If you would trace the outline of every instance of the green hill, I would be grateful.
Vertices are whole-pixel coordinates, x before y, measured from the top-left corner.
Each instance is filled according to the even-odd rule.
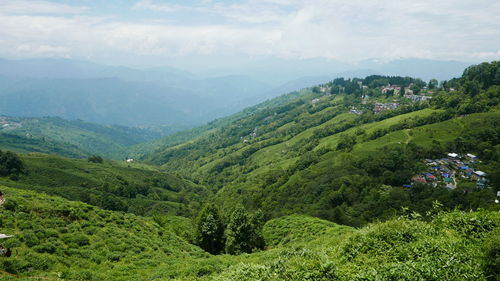
[[[438,199],[448,208],[460,207],[464,209],[494,208],[495,191],[500,188],[499,164],[500,124],[500,82],[495,75],[486,80],[476,73],[499,73],[500,63],[494,62],[474,66],[466,70],[462,78],[444,82],[440,89],[429,89],[423,81],[406,77],[370,76],[364,79],[337,79],[329,83],[284,96],[249,109],[244,115],[234,116],[230,122],[216,126],[202,135],[182,143],[173,143],[148,155],[146,159],[161,166],[164,171],[177,173],[195,182],[218,189],[217,202],[229,209],[240,203],[252,209],[262,209],[272,217],[299,212],[358,227],[375,219],[386,219],[401,213],[403,206],[425,213],[431,206],[432,200]],[[423,160],[445,157],[448,152],[477,154],[481,161],[474,168],[487,172],[490,188],[480,189],[470,180],[458,180],[458,189],[422,187],[409,189],[402,186],[411,183],[411,178],[427,170]],[[411,91],[404,95],[398,93],[401,87]],[[395,90],[388,85],[400,85]]]
[[[71,200],[82,201],[106,209],[124,211],[142,215],[163,214],[180,214],[187,215],[192,214],[211,192],[203,187],[169,174],[158,172],[157,168],[139,163],[130,163],[107,160],[102,163],[93,163],[86,160],[70,159],[51,155],[31,153],[20,156],[24,166],[24,173],[19,175],[15,180],[0,177],[0,184],[11,187],[31,190],[64,197]]]
[[[33,152],[37,152],[51,154],[55,154],[67,157],[76,158],[83,158],[90,154],[87,152],[82,150],[76,146],[66,143],[59,142],[52,140],[44,138],[36,138],[23,136],[15,134],[4,133],[0,133],[0,148],[4,150],[8,150],[23,153]]]
[[[202,251],[176,235],[170,227],[161,227],[151,219],[124,213],[107,211],[79,202],[71,202],[57,197],[47,196],[41,193],[0,186],[7,198],[5,203],[1,208],[1,231],[15,237],[2,241],[2,246],[12,248],[13,252],[12,257],[0,257],[0,279],[10,280],[8,273],[17,275],[22,278],[11,278],[17,280],[43,279],[56,280],[146,280],[145,276],[151,276],[150,271],[160,266],[170,267],[174,272],[181,265],[182,260],[188,260],[194,257],[198,258],[208,256]]]
[[[453,280],[493,280],[498,273],[495,262],[498,257],[500,216],[498,212],[448,213],[436,212],[427,222],[420,219],[403,217],[382,223],[373,224],[358,230],[311,217],[295,215],[271,220],[264,227],[265,238],[269,247],[266,251],[236,256],[226,255],[212,256],[175,234],[182,225],[174,216],[161,226],[152,219],[119,212],[102,210],[89,205],[39,193],[1,186],[1,190],[5,193],[6,201],[1,208],[0,232],[15,236],[2,241],[2,246],[12,249],[12,257],[0,257],[0,275],[3,280],[231,280]]]
[[[153,140],[180,130],[185,127],[165,126],[158,126],[146,128],[137,128],[121,126],[103,125],[76,120],[69,121],[56,117],[32,118],[8,117],[0,117],[0,149],[6,149],[21,152],[40,152],[60,155],[75,158],[82,158],[90,155],[97,154],[114,159],[123,159],[129,156],[127,150],[131,146]]]

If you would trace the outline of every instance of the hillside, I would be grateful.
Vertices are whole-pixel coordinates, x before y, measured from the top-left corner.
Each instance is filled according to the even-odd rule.
[[[12,273],[22,278],[11,278],[17,280],[34,280],[28,277],[46,278],[50,280],[137,280],[150,275],[150,271],[162,265],[175,271],[181,261],[208,256],[204,252],[176,235],[170,227],[162,228],[151,219],[123,213],[107,211],[79,202],[71,202],[57,197],[47,196],[38,192],[26,191],[0,186],[0,188],[7,196],[6,203],[1,207],[1,231],[15,236],[1,242],[2,246],[12,248],[14,253],[8,258],[4,257],[0,258],[0,279],[9,281]]]
[[[90,154],[73,145],[44,138],[36,138],[19,135],[15,134],[5,133],[0,133],[0,149],[23,153],[34,152],[44,153],[51,154],[55,154],[67,157],[76,158],[82,158]]]
[[[128,156],[127,150],[131,146],[142,143],[174,133],[181,130],[186,127],[166,126],[158,126],[141,128],[110,125],[103,125],[77,120],[71,121],[56,117],[28,118],[13,117],[4,116],[0,118],[0,149],[6,149],[21,152],[39,152],[55,154],[75,158],[81,158],[95,154],[101,155],[107,158],[116,159],[123,159]]]
[[[377,218],[385,219],[401,213],[403,206],[418,211],[427,211],[433,199],[438,199],[449,208],[494,208],[495,191],[500,187],[498,150],[500,142],[499,79],[499,62],[469,67],[461,78],[448,81],[437,88],[437,81],[428,83],[407,77],[370,76],[364,79],[337,79],[329,83],[281,97],[252,108],[229,123],[218,126],[205,134],[182,143],[175,143],[148,155],[146,159],[161,166],[163,170],[178,173],[195,182],[218,188],[217,201],[229,209],[240,202],[253,209],[261,208],[271,216],[302,212],[344,224],[362,225]],[[426,170],[424,159],[440,159],[450,152],[477,154],[479,161],[473,168],[487,173],[490,188],[477,188],[474,180],[467,179],[457,180],[459,187],[452,189],[431,187],[426,185],[408,188],[413,178]]]
[[[19,156],[24,166],[23,173],[13,179],[0,177],[0,184],[7,186],[61,196],[71,200],[85,202],[105,209],[123,211],[143,215],[159,215],[172,214],[192,215],[204,200],[211,194],[210,190],[170,174],[158,172],[156,168],[138,163],[130,163],[106,160],[102,163],[93,163],[86,160],[67,159],[62,157],[43,154],[32,153]]]
[[[493,280],[498,272],[494,262],[498,257],[500,219],[498,212],[448,213],[435,212],[429,221],[405,217],[371,225],[360,230],[301,215],[283,217],[269,221],[263,228],[268,249],[257,253],[235,256],[227,255],[211,256],[176,234],[181,225],[182,218],[171,218],[167,224],[159,225],[153,219],[112,211],[105,211],[89,205],[28,191],[0,186],[6,197],[6,203],[0,207],[1,218],[1,232],[15,236],[4,241],[2,246],[12,249],[12,256],[0,258],[1,280],[31,280],[35,279],[58,280],[366,280]]]

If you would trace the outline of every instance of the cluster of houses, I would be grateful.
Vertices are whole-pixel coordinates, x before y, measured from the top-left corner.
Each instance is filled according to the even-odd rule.
[[[486,178],[486,173],[472,167],[474,165],[480,162],[477,156],[469,153],[464,155],[460,155],[456,153],[449,153],[446,158],[436,159],[426,159],[425,162],[428,167],[428,171],[415,176],[411,180],[411,184],[404,186],[409,187],[416,183],[430,184],[434,186],[443,185],[450,189],[454,189],[457,185],[457,181],[462,180],[475,181],[478,187],[483,188],[488,186],[488,181]]]
[[[392,92],[394,94],[400,94],[401,90],[401,86],[393,85],[389,85],[381,87],[381,91],[384,95],[385,94],[389,92]]]
[[[358,115],[362,115],[364,112],[361,110],[355,108],[351,108],[349,111],[350,113]]]
[[[382,111],[388,110],[392,110],[397,108],[401,105],[398,103],[375,103],[375,105],[373,111],[374,113],[378,113]]]
[[[22,127],[22,124],[17,122],[12,122],[14,121],[10,120],[6,117],[0,116],[0,130],[5,129],[14,129]]]
[[[432,97],[433,96],[419,95],[409,94],[405,94],[404,97],[411,100],[415,102],[422,102],[430,100]]]
[[[256,138],[258,136],[257,131],[258,127],[255,127],[253,131],[249,136],[251,138]],[[240,137],[240,139],[241,139],[243,143],[248,143],[249,141],[249,139],[247,138]]]

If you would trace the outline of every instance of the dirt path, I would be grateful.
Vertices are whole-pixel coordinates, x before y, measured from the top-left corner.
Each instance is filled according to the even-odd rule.
[[[410,134],[411,129],[405,129],[404,131],[407,137],[407,140],[406,138],[405,144],[408,144],[413,138]]]

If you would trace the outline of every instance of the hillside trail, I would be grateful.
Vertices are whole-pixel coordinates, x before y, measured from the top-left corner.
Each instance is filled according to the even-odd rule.
[[[413,138],[410,134],[411,129],[406,129],[405,131],[404,129],[405,135],[406,133],[407,138],[405,142],[405,144],[408,144]]]

